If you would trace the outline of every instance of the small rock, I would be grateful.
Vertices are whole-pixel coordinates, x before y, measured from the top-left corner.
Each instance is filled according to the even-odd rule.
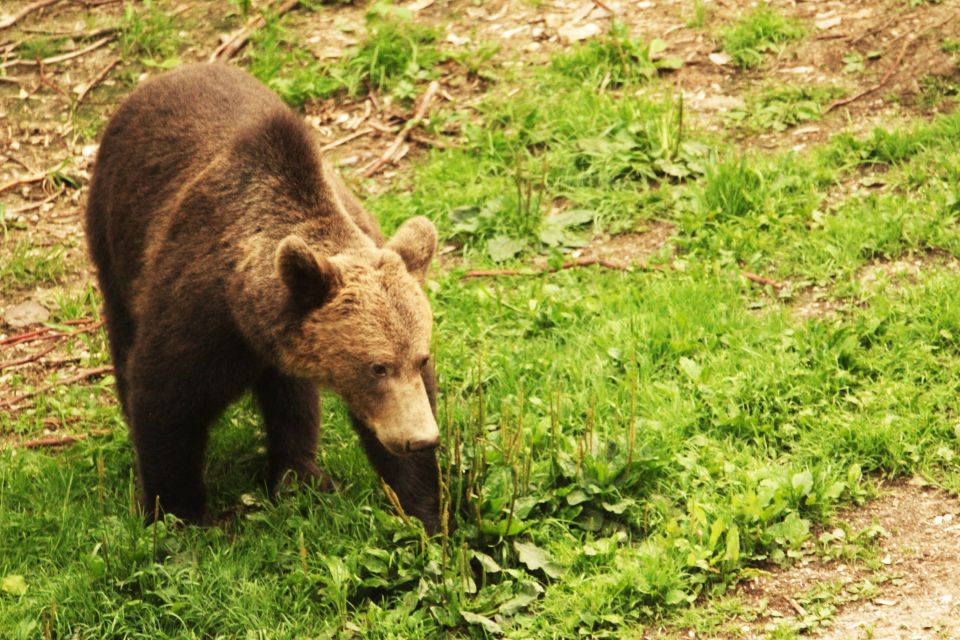
[[[19,328],[44,322],[49,319],[50,313],[44,306],[33,300],[28,300],[20,304],[8,308],[4,314],[4,321],[9,325],[13,327]]]
[[[601,32],[601,28],[596,23],[588,23],[583,25],[579,25],[568,23],[558,29],[558,33],[562,41],[567,44],[578,42],[596,36]]]
[[[842,21],[842,18],[838,16],[827,18],[815,22],[816,27],[821,30],[827,30],[839,25]]]
[[[898,600],[890,599],[885,599],[879,598],[872,601],[876,604],[883,606],[893,606],[898,604]]]
[[[721,95],[713,95],[705,98],[700,102],[700,107],[705,110],[726,111],[745,108],[745,103],[743,99],[735,96]]]
[[[711,53],[708,57],[711,62],[716,65],[721,66],[728,65],[731,61],[731,57],[727,54],[723,52],[717,52],[715,53]]]

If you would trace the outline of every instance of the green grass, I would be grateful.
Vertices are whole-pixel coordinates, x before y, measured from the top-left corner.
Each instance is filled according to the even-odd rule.
[[[675,225],[670,245],[653,258],[664,270],[573,269],[545,275],[463,281],[461,269],[436,273],[428,286],[435,314],[446,500],[457,528],[428,541],[420,528],[393,513],[350,430],[341,401],[325,397],[320,462],[341,484],[337,494],[293,493],[271,503],[262,488],[265,456],[259,418],[247,398],[225,413],[214,432],[207,473],[213,511],[224,514],[222,525],[205,530],[163,524],[146,530],[132,507],[135,490],[132,448],[107,379],[58,387],[0,419],[3,437],[35,438],[52,422],[97,435],[61,451],[0,448],[0,628],[11,637],[233,637],[510,638],[631,637],[661,625],[687,625],[710,638],[735,614],[750,614],[728,589],[764,563],[790,563],[808,553],[869,560],[876,529],[848,531],[843,544],[816,533],[840,508],[868,500],[876,479],[922,475],[955,493],[960,491],[960,432],[956,425],[960,353],[960,278],[933,258],[916,279],[864,282],[864,266],[909,255],[960,256],[960,115],[948,114],[898,130],[879,129],[866,135],[841,134],[805,154],[748,152],[684,123],[682,102],[657,77],[627,77],[604,84],[576,57],[603,51],[584,47],[542,67],[507,73],[470,112],[453,105],[431,114],[430,131],[459,124],[457,143],[425,155],[370,204],[389,231],[409,215],[426,214],[438,224],[443,244],[459,244],[469,265],[524,264],[541,254],[554,264],[599,230],[640,229],[654,219]],[[800,319],[790,300],[812,284],[822,285],[840,309],[834,317]],[[802,598],[815,623],[830,617],[834,603],[857,594],[826,584]],[[60,299],[52,322],[97,315],[98,296],[91,290]],[[85,336],[70,348],[85,368],[109,361],[103,331]],[[293,56],[273,59],[271,77],[289,78],[313,62]],[[58,380],[56,372],[36,380],[14,370],[5,388],[27,391]],[[744,269],[786,282],[779,294],[745,280]],[[274,51],[293,51],[269,23],[258,46],[276,36]],[[9,229],[2,256],[17,255],[21,230]],[[796,638],[801,630],[783,625],[773,637]],[[853,197],[838,196],[851,183],[863,186]],[[797,111],[795,94],[787,93],[788,114]]]
[[[746,132],[753,133],[768,130],[779,132],[803,123],[820,120],[823,110],[830,102],[846,93],[844,89],[834,86],[784,86],[768,88],[756,94],[748,96],[744,107],[731,111],[728,115],[729,121]]]
[[[67,270],[67,266],[63,247],[35,247],[29,238],[15,238],[9,237],[4,239],[4,250],[0,255],[0,291],[7,292],[37,285],[57,284]]]
[[[372,91],[391,94],[401,99],[411,99],[416,95],[418,84],[433,77],[435,66],[447,58],[437,46],[437,35],[434,30],[414,22],[403,12],[388,5],[375,5],[367,18],[367,36],[358,46],[347,51],[342,59],[330,64],[321,63],[297,44],[297,35],[290,33],[276,17],[268,17],[266,27],[258,31],[252,39],[248,60],[250,70],[290,104],[299,105],[310,99],[343,94],[353,97]]]
[[[805,33],[804,27],[795,20],[787,18],[762,2],[757,8],[742,17],[734,24],[722,29],[721,36],[723,47],[737,65],[745,69],[756,67],[762,64],[766,53],[780,51],[785,44],[801,39]]]
[[[661,55],[668,46],[663,40],[655,39],[648,44],[628,35],[627,28],[623,23],[615,22],[608,33],[601,37],[576,45],[570,52],[555,56],[552,60],[553,69],[564,75],[614,87],[641,82],[655,77],[660,70],[678,69],[683,63],[679,58]]]
[[[170,68],[181,63],[177,55],[184,42],[182,33],[183,25],[170,12],[165,3],[154,0],[145,0],[140,8],[132,4],[126,4],[118,30],[121,54],[126,61],[136,61],[149,67]]]

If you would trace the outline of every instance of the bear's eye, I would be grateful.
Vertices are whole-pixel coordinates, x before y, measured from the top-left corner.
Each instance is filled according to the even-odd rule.
[[[386,365],[378,363],[371,366],[371,370],[372,374],[376,377],[384,377],[388,374],[388,369]]]
[[[421,359],[418,366],[419,366],[420,371],[426,368],[429,362],[429,356],[426,356]]]

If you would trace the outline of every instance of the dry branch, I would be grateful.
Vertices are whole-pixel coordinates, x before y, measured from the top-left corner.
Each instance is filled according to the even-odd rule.
[[[101,69],[90,82],[85,85],[79,94],[73,106],[74,109],[78,108],[84,99],[95,86],[102,82],[113,68],[120,63],[120,58],[115,58]]]
[[[323,146],[320,150],[322,152],[326,152],[338,147],[360,137],[370,134],[374,129],[368,127],[368,128],[361,129]]]
[[[30,184],[42,181],[48,177],[48,173],[39,173],[15,179],[7,183],[0,186],[0,193],[2,193],[9,190],[26,184]]]
[[[266,19],[262,14],[249,20],[245,26],[233,34],[217,47],[209,57],[208,62],[224,62],[228,61],[241,49],[245,46],[254,32],[266,24]],[[277,15],[282,15],[291,11],[299,5],[299,0],[287,0],[277,8]]]
[[[404,126],[381,157],[370,164],[360,173],[364,177],[369,177],[373,175],[393,160],[395,155],[402,147],[413,128],[422,122],[431,103],[440,88],[439,83],[434,79],[422,96],[414,115]]]
[[[897,57],[891,66],[883,76],[878,83],[850,97],[838,100],[832,103],[824,110],[824,114],[831,112],[835,108],[849,104],[875,92],[885,86],[892,77],[895,71],[899,68],[901,63],[910,44],[916,40],[914,36],[905,40]]]
[[[7,214],[21,214],[41,207],[45,204],[57,198],[64,193],[65,189],[66,188],[62,187],[59,190],[42,200],[17,208],[8,210]]]
[[[110,430],[95,430],[88,433],[84,433],[61,435],[51,435],[22,442],[16,445],[21,448],[33,448],[56,447],[73,444],[91,437],[101,436],[109,434]]]
[[[941,27],[957,17],[957,14],[953,13],[943,20],[927,27],[921,31],[906,38],[897,57],[894,62],[877,84],[850,97],[833,102],[824,110],[824,114],[828,113],[837,107],[849,104],[865,96],[873,93],[885,86],[890,80],[897,69],[899,69],[907,50],[911,44],[919,40],[931,31]],[[898,39],[896,37],[890,44]]]
[[[741,273],[746,279],[761,285],[770,286],[777,290],[782,289],[784,285],[778,281],[747,271],[742,271]]]
[[[56,387],[68,385],[85,380],[89,378],[99,376],[113,372],[113,366],[100,367],[82,370],[75,375],[45,386],[15,398],[10,399],[0,402],[0,408],[9,409],[13,409],[18,408],[21,403],[34,397],[45,393]]]
[[[466,272],[462,277],[466,279],[486,277],[509,276],[527,276],[554,273],[558,271],[581,267],[598,266],[612,270],[629,270],[631,266],[599,258],[589,258],[585,257],[564,263],[559,267],[549,267],[533,271],[513,269],[487,270],[475,270]],[[656,269],[663,269],[667,268],[659,265],[636,264],[636,267],[643,270]]]
[[[58,347],[65,339],[61,337],[48,347],[38,352],[19,359],[0,363],[0,371],[10,368],[30,363],[38,360]]]
[[[15,66],[32,66],[41,67],[58,63],[80,57],[101,47],[115,39],[115,35],[111,34],[100,39],[81,49],[64,54],[40,60],[28,60],[19,58],[5,62],[0,65],[0,69],[3,69]]]
[[[1,21],[0,22],[0,30],[8,28],[12,26],[31,13],[52,5],[57,3],[61,0],[38,0],[38,1],[24,7],[17,13]]]

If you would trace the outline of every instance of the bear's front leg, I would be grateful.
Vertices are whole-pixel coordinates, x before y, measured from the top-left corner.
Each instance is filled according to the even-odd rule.
[[[335,487],[331,478],[316,465],[319,425],[319,402],[317,385],[309,381],[290,377],[271,369],[262,374],[255,386],[254,392],[265,422],[268,445],[268,485],[272,494],[282,487],[288,472],[293,472],[300,481],[313,482],[320,490],[332,491]]]

